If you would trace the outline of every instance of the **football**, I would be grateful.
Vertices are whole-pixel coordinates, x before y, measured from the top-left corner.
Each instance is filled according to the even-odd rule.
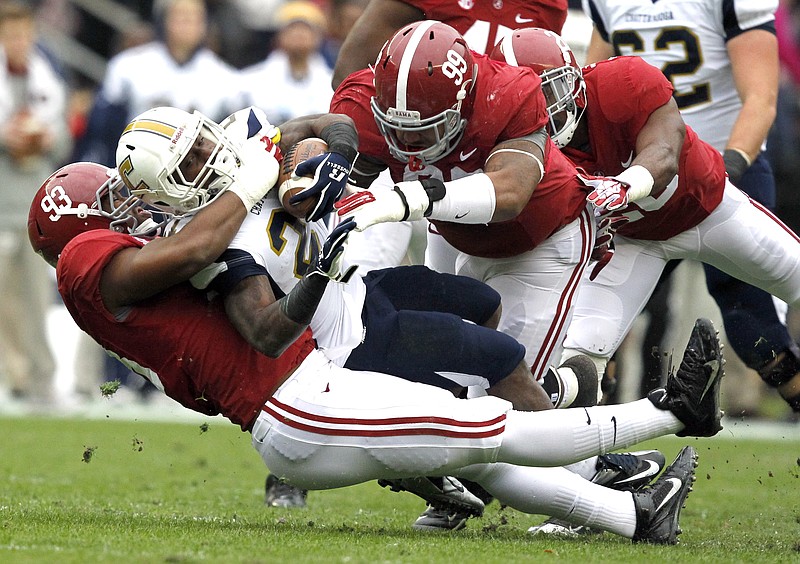
[[[295,205],[290,204],[289,199],[298,192],[308,187],[311,183],[311,177],[297,177],[292,175],[296,166],[303,161],[327,152],[328,148],[326,142],[318,138],[306,138],[293,145],[284,157],[278,181],[278,195],[282,205],[287,212],[296,217],[304,219],[317,203],[318,197],[312,197],[302,201]]]

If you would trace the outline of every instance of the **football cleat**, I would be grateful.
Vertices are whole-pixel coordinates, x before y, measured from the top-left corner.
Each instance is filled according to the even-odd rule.
[[[455,511],[440,507],[429,505],[425,511],[420,515],[412,525],[412,529],[424,531],[456,531],[464,528],[469,517],[471,517],[470,513],[462,511]]]
[[[660,473],[666,461],[662,453],[657,450],[649,450],[629,453],[611,453],[599,456],[596,465],[596,472],[590,481],[599,485],[622,491],[637,491],[647,484]],[[570,537],[603,532],[586,526],[572,524],[566,521],[556,518],[550,518],[541,524],[529,528],[528,532],[532,534],[552,535],[564,537]]]
[[[430,505],[435,507],[439,510],[449,511],[450,513],[461,512],[471,516],[481,516],[485,508],[484,502],[470,492],[454,477],[445,476],[430,478],[426,477],[394,479],[384,479],[378,480],[378,484],[383,487],[388,487],[394,492],[407,491],[421,497]]]
[[[599,456],[596,465],[596,474],[590,479],[593,483],[622,491],[637,491],[647,484],[658,475],[665,466],[666,460],[663,454],[657,450],[648,450],[628,453],[611,453]]]
[[[654,484],[638,492],[633,493],[637,524],[632,540],[636,542],[655,544],[676,544],[678,535],[682,532],[679,526],[680,512],[695,480],[695,469],[697,465],[697,453],[693,447],[687,446],[680,452],[675,460]]]
[[[307,490],[297,488],[286,483],[275,475],[269,474],[267,477],[265,487],[266,492],[265,499],[265,504],[270,507],[293,508],[299,508],[306,507]]]
[[[669,375],[665,388],[659,388],[649,393],[648,398],[658,408],[671,411],[684,425],[684,429],[675,434],[682,436],[712,437],[722,429],[721,420],[723,413],[720,408],[720,388],[721,380],[724,375],[723,366],[724,362],[718,337],[711,320],[701,318],[696,321],[678,370]]]

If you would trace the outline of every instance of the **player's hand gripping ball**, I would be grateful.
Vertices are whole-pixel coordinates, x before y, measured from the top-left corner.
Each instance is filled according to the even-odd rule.
[[[290,203],[291,198],[314,184],[314,177],[296,176],[294,172],[297,165],[306,160],[327,152],[328,148],[326,142],[318,138],[306,138],[293,145],[284,157],[281,171],[278,181],[278,195],[284,209],[292,215],[305,220],[308,214],[315,208],[319,199],[319,194],[313,195],[294,204]]]

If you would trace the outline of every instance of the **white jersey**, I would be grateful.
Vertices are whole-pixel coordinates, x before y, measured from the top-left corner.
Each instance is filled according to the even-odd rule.
[[[307,223],[294,217],[284,210],[275,194],[271,193],[249,213],[229,247],[247,251],[259,265],[264,266],[273,280],[285,294],[289,293],[313,264],[330,231],[323,220]],[[366,288],[361,276],[355,275],[346,284],[330,282],[310,324],[315,339],[319,348],[324,351],[326,356],[342,367],[351,350],[361,343],[364,330],[362,314],[366,293]]]
[[[245,251],[260,265],[266,269],[273,281],[285,294],[289,293],[313,264],[330,231],[324,220],[308,223],[293,216],[284,210],[277,196],[277,192],[273,190],[251,209],[228,248]],[[329,358],[342,367],[351,351],[362,342],[364,334],[362,315],[366,294],[366,287],[361,277],[356,275],[346,283],[329,283],[310,324],[317,345]],[[276,128],[268,122],[262,110],[251,107],[236,112],[220,123],[232,140],[239,141],[265,135],[272,138]],[[224,266],[216,262],[192,278],[192,284],[199,288],[206,288]]]
[[[109,61],[108,69],[102,85],[102,94],[108,102],[127,107],[128,119],[156,106],[171,106],[190,111],[197,110],[216,121],[242,106],[238,72],[207,48],[202,48],[195,53],[190,60],[181,65],[174,60],[162,42],[152,42],[123,51]]]
[[[674,96],[686,123],[695,130],[702,139],[721,151],[725,148],[728,138],[742,105],[734,83],[725,42],[744,31],[759,28],[774,30],[774,15],[779,0],[582,0],[584,12],[590,17],[602,38],[613,46],[617,54],[639,56],[655,66],[659,67],[675,88]]]

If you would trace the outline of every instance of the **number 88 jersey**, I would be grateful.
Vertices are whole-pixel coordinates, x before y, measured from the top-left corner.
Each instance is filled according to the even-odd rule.
[[[660,69],[674,85],[674,97],[686,122],[695,130],[702,139],[722,151],[742,105],[734,83],[726,42],[745,31],[762,29],[775,33],[774,14],[779,0],[582,0],[585,13],[591,18],[600,36],[613,47],[616,54],[639,56]]]

